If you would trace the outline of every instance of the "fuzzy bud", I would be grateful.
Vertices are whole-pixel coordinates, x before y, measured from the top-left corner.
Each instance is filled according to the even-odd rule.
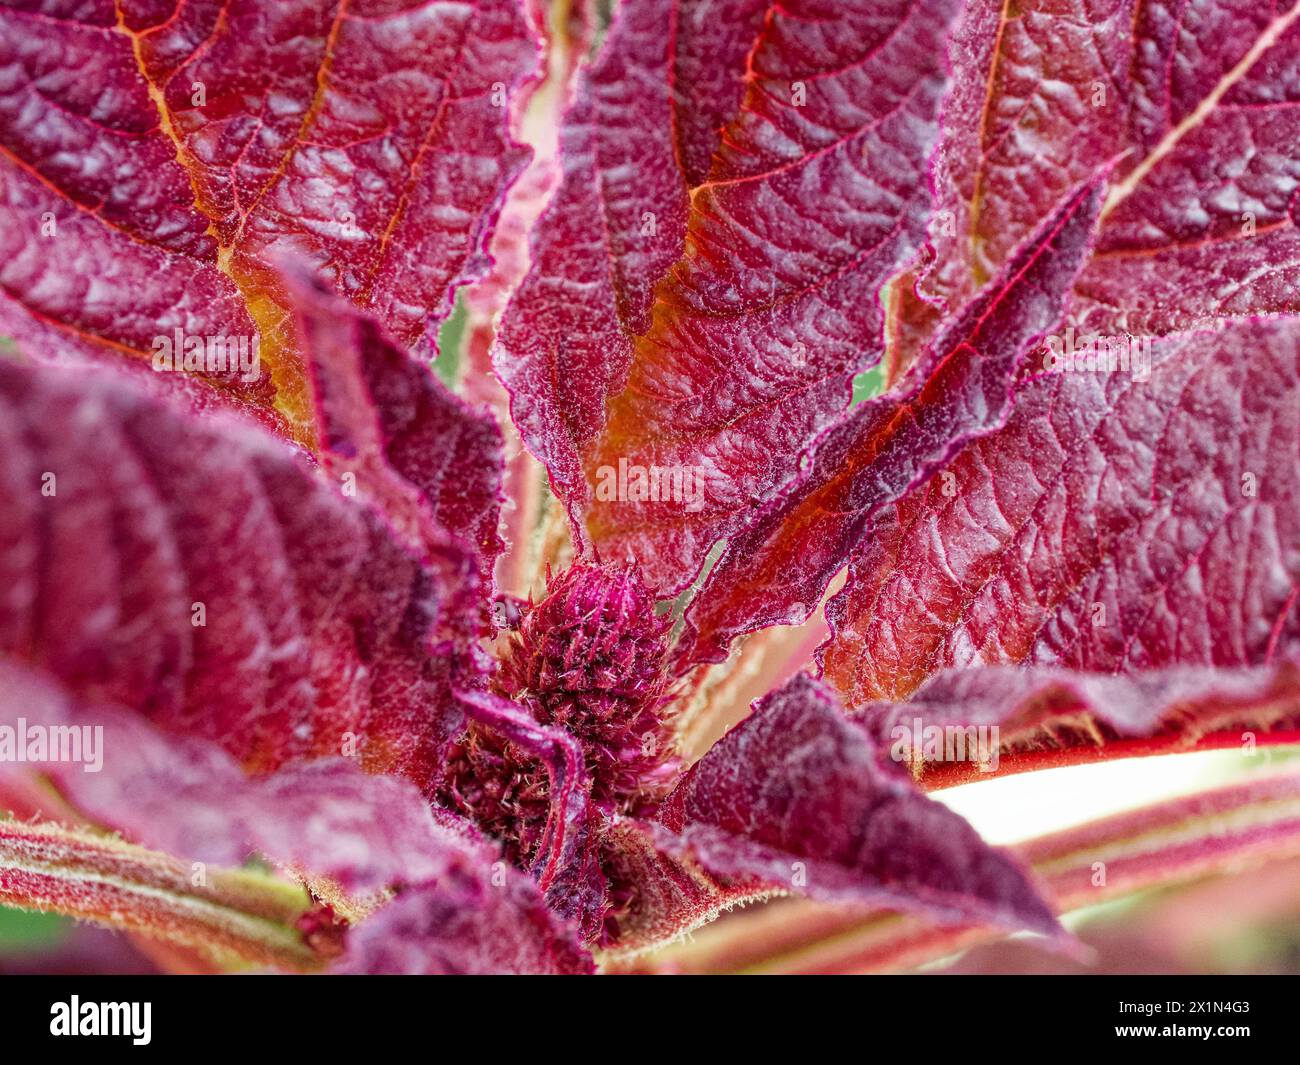
[[[593,797],[600,805],[628,809],[657,796],[676,770],[673,737],[661,715],[667,701],[665,663],[670,619],[655,614],[655,600],[634,568],[579,563],[550,582],[544,598],[524,614],[504,659],[498,684],[505,695],[529,703],[542,722],[564,728],[582,742],[593,779]]]

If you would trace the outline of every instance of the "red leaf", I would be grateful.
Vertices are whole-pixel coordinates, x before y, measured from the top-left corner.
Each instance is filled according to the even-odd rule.
[[[634,954],[680,938],[683,934],[709,923],[733,906],[770,897],[777,891],[749,876],[735,881],[718,879],[674,845],[675,841],[651,824],[620,817],[608,828],[603,856],[610,883],[611,908],[605,919],[605,934],[601,945],[618,954]]]
[[[358,310],[301,271],[291,268],[283,279],[314,399],[323,463],[340,478],[351,472],[359,491],[374,500],[415,549],[441,554],[448,534],[476,556],[480,581],[475,593],[485,596],[492,586],[492,568],[504,545],[498,530],[502,498],[503,442],[500,428],[489,410],[476,410],[446,389],[430,370],[397,345],[372,317]]]
[[[428,320],[446,316],[453,287],[484,272],[486,240],[503,195],[528,155],[508,137],[506,96],[530,69],[537,49],[513,0],[479,0],[474,5],[266,0],[188,3],[177,9],[134,0],[58,1],[38,13],[7,7],[0,15],[0,64],[11,74],[0,114],[0,171],[4,176],[0,326],[36,357],[149,358],[153,339],[179,330],[198,337],[261,337],[261,360],[275,380],[275,402],[303,439],[311,439],[297,355],[284,332],[284,308],[267,265],[274,251],[292,248],[326,270],[349,299],[375,310],[406,344],[421,338]],[[220,381],[259,402],[269,402],[266,380],[252,388],[226,375]]]
[[[437,883],[418,886],[404,893],[350,933],[348,951],[335,970],[342,973],[398,975],[539,974],[587,975],[595,970],[592,960],[570,932],[538,898],[535,887],[524,874],[502,864],[491,880],[475,863],[454,863]]]
[[[99,739],[78,738],[83,760],[60,760],[0,762],[0,776],[38,772],[51,779],[80,815],[124,833],[133,840],[182,858],[236,867],[255,852],[311,875],[329,877],[349,891],[366,891],[436,876],[439,852],[456,842],[453,833],[433,820],[428,803],[410,783],[399,778],[365,774],[340,757],[286,768],[252,779],[215,743],[201,738],[166,735],[124,707],[79,699],[36,671],[0,660],[0,725],[12,730],[19,750],[24,749],[19,737],[66,727],[103,730]],[[58,817],[64,808],[57,804],[40,812]],[[86,758],[93,745],[98,758]]]
[[[1062,936],[1052,914],[1020,867],[1008,856],[987,846],[960,817],[918,793],[907,780],[883,770],[867,737],[844,717],[829,692],[803,674],[757,704],[753,715],[733,730],[689,770],[656,815],[656,843],[664,852],[701,868],[724,885],[747,888],[750,894],[795,891],[823,901],[862,903],[920,910],[942,923],[983,923]]]
[[[504,318],[497,363],[525,442],[544,462],[580,533],[606,561],[636,556],[651,585],[665,591],[684,587],[714,541],[744,523],[758,501],[796,474],[799,450],[849,404],[851,378],[878,354],[882,315],[875,292],[919,243],[929,203],[924,173],[943,76],[942,35],[956,5],[948,0],[903,0],[849,4],[810,0],[775,6],[735,1],[688,13],[663,0],[626,2],[564,128],[565,178],[535,237],[533,265]],[[623,466],[678,471],[674,497],[644,501],[612,485]]]
[[[853,715],[894,759],[907,765],[925,788],[935,788],[981,778],[987,773],[1003,773],[1124,756],[1140,756],[1208,746],[1243,747],[1258,742],[1293,742],[1300,737],[1300,669],[1293,660],[1272,666],[1244,669],[1178,666],[1118,676],[1045,668],[990,667],[944,671],[931,679],[910,700],[900,703],[869,703]],[[953,726],[963,730],[962,743],[977,736],[966,729],[995,726],[990,762],[982,765],[970,750],[954,761],[943,744],[925,752],[926,740]]]
[[[938,477],[900,501],[871,526],[844,589],[827,608],[834,636],[823,652],[824,673],[852,707],[877,698],[903,699],[930,675],[947,667],[1025,662],[1095,672],[1133,672],[1178,663],[1226,666],[1259,664],[1300,649],[1300,616],[1294,607],[1300,571],[1300,497],[1295,490],[1295,453],[1300,446],[1298,336],[1295,321],[1234,323],[1220,332],[1176,335],[1154,341],[1149,379],[1129,373],[1044,373],[1027,383],[1017,396],[1016,410],[1003,430],[967,444]]]
[[[0,482],[8,502],[0,516],[0,650],[43,667],[87,697],[126,704],[168,729],[217,740],[249,768],[268,769],[298,757],[338,754],[350,740],[368,768],[403,772],[423,787],[436,781],[446,744],[459,732],[463,717],[449,694],[453,676],[475,669],[462,648],[431,655],[431,639],[459,590],[407,552],[382,518],[331,490],[286,446],[245,424],[229,420],[195,421],[184,412],[149,399],[116,377],[0,364]],[[464,558],[460,576],[472,582],[473,561]]]
[[[1252,884],[1260,879],[1261,867],[1278,881],[1279,897],[1293,897],[1294,872],[1286,869],[1285,860],[1300,853],[1300,776],[1294,773],[1260,777],[1194,795],[1182,796],[1019,844],[1013,850],[1036,871],[1059,913],[1127,897],[1145,889],[1200,880],[1210,874],[1250,871]],[[1029,943],[987,927],[939,927],[922,916],[827,905],[792,899],[759,907],[715,924],[690,941],[640,963],[648,970],[678,973],[853,973],[894,971],[934,961],[979,942]],[[1175,931],[1204,930],[1204,900],[1199,900],[1174,917]],[[1213,892],[1249,909],[1251,891],[1232,875]],[[1149,947],[1141,959],[1127,958],[1129,967],[1149,962]],[[1061,968],[1065,961],[1057,951],[1052,964]]]
[[[960,442],[995,428],[1008,414],[1014,380],[1033,342],[1060,320],[1064,296],[1088,250],[1101,194],[1096,183],[1079,190],[1020,251],[1002,274],[942,330],[915,369],[910,386],[862,404],[817,442],[806,470],[797,483],[765,506],[751,526],[732,538],[692,604],[678,654],[680,665],[723,660],[730,640],[768,624],[802,622],[816,606],[832,578],[859,545],[873,515],[939,466]]]
[[[0,761],[0,778],[35,771],[47,777],[78,814],[169,853],[142,856],[137,869],[91,862],[97,856],[131,858],[139,849],[105,841],[75,848],[63,864],[10,855],[0,837],[0,895],[8,903],[46,908],[209,948],[224,946],[252,959],[297,967],[320,963],[295,937],[255,920],[272,916],[250,907],[226,882],[234,875],[205,865],[240,866],[251,854],[265,856],[302,876],[360,921],[365,911],[365,894],[394,886],[404,891],[399,901],[354,925],[346,968],[388,969],[379,959],[406,952],[489,971],[586,971],[591,964],[568,925],[549,913],[537,888],[467,825],[431,807],[408,780],[364,773],[343,759],[319,760],[250,779],[227,754],[208,740],[164,735],[133,713],[116,706],[79,700],[35,672],[0,660],[0,724],[16,736],[71,728],[100,729],[98,768],[86,760]],[[438,919],[417,945],[388,939],[409,931],[402,917],[426,904],[427,899]],[[51,812],[65,817],[67,808],[47,793]],[[104,871],[121,882],[103,888]],[[212,909],[208,896],[231,911]],[[338,899],[337,887],[353,896]]]
[[[1285,74],[1300,55],[1300,6],[1290,2],[1244,5],[1215,0],[1190,5],[1170,2],[1028,0],[1013,6],[970,4],[953,37],[953,88],[942,110],[945,131],[936,167],[937,223],[933,235],[938,260],[921,288],[955,307],[1005,261],[1020,240],[1052,212],[1073,186],[1106,160],[1123,153],[1105,208],[1096,251],[1077,282],[1079,320],[1090,330],[1160,334],[1213,318],[1300,309],[1294,262],[1299,247],[1292,218],[1298,151],[1294,90]]]

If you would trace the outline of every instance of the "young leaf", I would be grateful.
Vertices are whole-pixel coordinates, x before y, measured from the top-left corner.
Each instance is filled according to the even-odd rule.
[[[533,864],[540,888],[557,913],[578,919],[586,938],[593,938],[598,930],[605,903],[606,882],[597,864],[595,811],[590,807],[590,783],[580,743],[564,729],[540,725],[526,708],[488,692],[458,692],[457,696],[469,719],[492,730],[546,766],[548,776],[550,813]]]
[[[533,267],[514,298],[503,321],[497,364],[526,444],[545,462],[580,535],[606,560],[636,556],[650,584],[665,592],[685,587],[713,542],[745,521],[756,504],[796,473],[799,450],[849,404],[851,378],[877,355],[882,316],[875,290],[909,257],[921,239],[929,205],[925,171],[944,74],[940,42],[957,4],[947,0],[836,3],[808,0],[774,6],[736,2],[688,11],[661,0],[631,0],[624,4],[564,130],[565,178],[534,239]],[[626,467],[665,469],[692,480],[671,499],[624,492],[612,483]]]
[[[794,485],[766,505],[751,526],[733,537],[691,605],[678,654],[681,668],[699,661],[722,661],[733,638],[772,623],[801,623],[816,606],[832,578],[858,547],[873,514],[904,493],[946,459],[960,441],[990,431],[1007,416],[1015,379],[1033,342],[1059,321],[1064,297],[1088,249],[1101,195],[1099,182],[1082,188],[1022,248],[1004,272],[943,329],[916,368],[910,387],[864,403],[815,443],[806,471]]]
[[[610,882],[610,907],[605,917],[603,943],[611,957],[626,958],[674,941],[713,920],[734,906],[775,896],[783,892],[752,877],[718,879],[684,852],[675,853],[670,838],[667,846],[659,846],[663,831],[650,824],[620,817],[608,829],[603,863]]]
[[[591,956],[578,944],[570,930],[545,907],[528,877],[501,862],[489,876],[473,865],[453,865],[437,883],[413,886],[350,933],[347,953],[333,970],[340,973],[398,975],[546,974],[553,975],[584,975],[595,971]]]

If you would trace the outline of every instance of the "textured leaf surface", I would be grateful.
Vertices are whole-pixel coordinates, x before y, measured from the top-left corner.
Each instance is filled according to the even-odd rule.
[[[500,874],[505,880],[492,879],[473,864],[453,864],[436,884],[417,886],[399,896],[350,933],[348,952],[334,971],[349,973],[392,975],[552,974],[579,975],[594,972],[593,961],[571,933],[542,902],[535,886],[525,875],[504,865]]]
[[[1300,174],[1296,117],[1300,6],[1286,0],[1263,3],[1108,0],[1034,0],[1014,5],[970,4],[953,38],[953,89],[943,106],[944,132],[936,175],[939,214],[934,234],[937,262],[921,287],[954,305],[1000,267],[1015,247],[1091,169],[1122,152],[1094,256],[1079,279],[1079,317],[1090,330],[1160,334],[1211,318],[1300,309],[1294,199]]]
[[[0,165],[4,239],[0,325],[39,358],[77,353],[94,357],[148,357],[153,338],[179,328],[195,336],[261,336],[263,363],[275,379],[276,403],[303,427],[305,401],[297,358],[284,331],[284,310],[266,265],[272,252],[292,249],[327,271],[347,297],[376,311],[407,344],[422,336],[427,319],[445,316],[452,287],[484,270],[483,246],[505,190],[527,156],[507,135],[506,93],[531,68],[536,49],[517,4],[504,0],[459,4],[338,0],[189,0],[176,6],[139,0],[50,1],[39,5],[6,4],[0,12]]]
[[[638,557],[650,583],[665,590],[684,586],[713,542],[747,518],[756,502],[795,474],[798,450],[849,403],[851,377],[877,354],[882,315],[875,290],[913,252],[930,205],[924,173],[943,76],[943,34],[956,5],[946,0],[835,4],[814,0],[768,7],[756,2],[680,5],[661,0],[634,0],[625,4],[565,126],[565,177],[534,241],[533,267],[505,315],[497,363],[526,443],[546,463],[558,492],[603,558]],[[691,470],[703,492],[665,500],[601,499],[599,482],[624,461],[634,467]]]
[[[480,578],[476,593],[482,595],[491,587],[492,567],[504,544],[498,530],[502,497],[503,445],[501,430],[489,410],[476,410],[448,390],[429,369],[396,344],[375,320],[300,271],[293,270],[283,279],[314,401],[323,463],[340,479],[350,473],[360,493],[373,499],[413,545],[436,556],[450,556],[453,567],[458,546],[474,554]]]
[[[22,736],[24,728],[102,727],[98,769],[88,761],[5,762],[1,776],[37,772],[47,776],[81,816],[176,857],[235,867],[257,852],[286,866],[329,878],[351,891],[373,890],[393,883],[433,877],[440,870],[436,858],[451,837],[432,817],[427,802],[407,780],[363,773],[355,764],[338,757],[283,769],[250,779],[225,751],[207,739],[166,735],[123,706],[81,700],[38,671],[0,660],[0,724]],[[46,815],[59,815],[61,806],[44,809]]]
[[[684,934],[707,924],[731,907],[781,894],[780,890],[749,876],[719,879],[698,863],[673,840],[654,825],[625,818],[616,820],[607,832],[604,865],[609,878],[611,907],[605,918],[604,946],[614,956],[638,953],[678,939]]]
[[[940,787],[982,778],[987,772],[1009,772],[1097,759],[1163,753],[1209,745],[1253,749],[1253,743],[1296,741],[1300,736],[1300,671],[1290,659],[1269,667],[1239,668],[1176,666],[1116,676],[1054,668],[991,667],[947,670],[933,677],[906,703],[869,703],[853,715],[891,756],[898,755],[925,787]],[[924,754],[925,729],[930,728],[998,726],[997,764],[982,765],[972,759],[949,761]]]
[[[904,699],[931,673],[948,667],[1026,662],[1096,672],[1128,672],[1175,664],[1242,666],[1296,653],[1300,629],[1295,593],[1300,572],[1300,498],[1294,473],[1300,445],[1300,334],[1294,321],[1232,323],[1221,331],[1169,336],[1154,342],[1150,376],[1140,381],[1133,373],[1043,373],[1020,389],[1013,415],[1001,431],[970,443],[931,481],[896,504],[875,523],[842,591],[827,608],[834,635],[823,651],[824,674],[852,707],[875,698]]]
[[[182,410],[142,396],[117,377],[0,363],[0,479],[8,502],[0,516],[0,650],[51,671],[80,695],[128,705],[168,729],[216,740],[249,768],[267,769],[297,757],[339,754],[350,736],[367,768],[402,771],[424,786],[437,774],[445,745],[461,727],[462,715],[449,696],[456,658],[429,653],[441,606],[457,593],[407,552],[383,520],[318,479],[289,448],[254,428],[231,420],[196,422]],[[473,563],[464,559],[465,579],[473,578]]]
[[[977,922],[1056,935],[1059,927],[1023,870],[1009,857],[987,846],[960,817],[918,793],[907,780],[882,769],[866,736],[846,719],[826,688],[801,674],[758,704],[752,716],[734,729],[686,773],[655,816],[660,848],[677,857],[689,859],[725,884],[798,892],[826,901],[892,905],[924,911],[941,922]]]
[[[723,659],[730,639],[768,624],[802,622],[816,606],[832,578],[858,547],[872,515],[942,463],[961,440],[994,429],[1007,415],[1015,378],[1033,342],[1060,320],[1063,298],[1088,250],[1101,194],[1096,183],[1079,190],[1024,246],[1001,274],[946,326],[917,365],[911,386],[866,402],[817,441],[806,470],[792,487],[763,508],[755,522],[730,542],[692,604],[679,655],[682,664]]]
[[[1281,870],[1281,897],[1292,897],[1284,862],[1300,851],[1300,778],[1294,773],[1265,776],[1190,796],[1179,797],[1019,844],[1013,850],[1036,871],[1059,913],[1124,897],[1152,886],[1190,882],[1214,873],[1251,872],[1252,880],[1271,868]],[[937,960],[972,944],[1005,938],[995,929],[973,927],[938,927],[923,916],[886,911],[868,912],[789,899],[732,916],[697,934],[693,941],[672,947],[637,964],[640,969],[677,973],[838,973],[895,971]],[[1238,876],[1223,885],[1234,906],[1242,906],[1250,894]],[[1183,931],[1206,920],[1204,909],[1196,909],[1194,923],[1186,912],[1174,927]]]
[[[101,727],[101,767],[90,773],[78,762],[0,763],[0,777],[39,771],[78,815],[167,852],[154,853],[109,842],[10,854],[0,825],[0,894],[11,904],[56,910],[180,942],[229,949],[239,957],[291,967],[318,967],[323,959],[305,945],[291,918],[300,917],[307,898],[295,896],[293,913],[265,912],[266,891],[241,890],[241,875],[205,866],[239,866],[252,855],[265,856],[323,888],[341,908],[375,890],[398,887],[400,899],[349,930],[355,946],[341,966],[386,971],[387,951],[474,971],[583,971],[591,965],[568,925],[550,912],[530,877],[505,865],[496,848],[482,841],[471,827],[432,807],[408,780],[367,773],[344,759],[317,760],[250,778],[218,745],[199,738],[168,736],[125,708],[79,700],[36,671],[0,660],[0,725],[16,730]],[[438,915],[417,943],[390,943],[386,937],[410,932],[399,916],[427,905]],[[46,793],[52,812],[65,817],[67,808]],[[191,880],[201,868],[209,881],[196,888]],[[338,887],[354,898],[334,899]]]

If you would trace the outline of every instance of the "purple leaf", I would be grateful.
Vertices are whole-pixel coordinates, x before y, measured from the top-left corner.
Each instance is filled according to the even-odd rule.
[[[766,898],[776,893],[771,887],[751,877],[718,879],[685,854],[675,856],[677,840],[655,825],[623,817],[614,822],[607,831],[604,864],[610,883],[610,908],[606,916],[603,943],[610,951],[635,953],[679,938],[684,934],[713,920],[732,906]]]
[[[942,108],[944,130],[936,170],[935,262],[920,287],[953,309],[1004,263],[1018,243],[1055,209],[1073,186],[1107,160],[1122,154],[1104,209],[1096,250],[1077,282],[1080,327],[1103,333],[1161,334],[1223,317],[1300,310],[1294,194],[1300,163],[1296,147],[1296,91],[1289,73],[1300,56],[1300,6],[1288,0],[1266,3],[1105,0],[1098,2],[1032,0],[1012,6],[969,4],[952,41],[954,85]]]
[[[201,375],[253,405],[274,405],[299,441],[313,437],[299,357],[284,335],[286,311],[271,262],[290,251],[325,271],[346,298],[375,312],[403,343],[413,344],[450,311],[453,289],[486,272],[486,244],[504,195],[529,155],[509,137],[510,98],[536,62],[536,42],[515,0],[477,0],[473,3],[326,3],[321,0],[236,0],[168,6],[137,0],[53,0],[40,5],[8,3],[0,12],[0,65],[7,74],[0,114],[0,262],[0,327],[34,358],[149,363],[157,337],[260,339],[260,370],[247,382],[225,371]]]
[[[453,676],[464,672],[452,649],[432,655],[432,637],[459,591],[405,550],[383,518],[332,490],[288,446],[241,422],[221,418],[201,421],[132,389],[120,376],[0,364],[0,483],[8,503],[0,515],[0,651],[51,671],[81,696],[125,704],[169,730],[216,740],[249,768],[266,770],[298,758],[356,750],[367,768],[405,773],[423,787],[437,782],[446,745],[458,734],[463,718],[449,691]],[[460,577],[473,580],[473,562],[466,556]]]
[[[978,779],[987,772],[1003,773],[1124,756],[1143,756],[1207,746],[1228,746],[1253,751],[1256,744],[1294,741],[1300,730],[1300,668],[1293,659],[1254,668],[1175,666],[1120,675],[1078,672],[1054,667],[1024,668],[1007,666],[946,670],[932,677],[907,702],[870,702],[851,715],[891,758],[907,766],[927,789]],[[974,753],[980,738],[981,729],[992,757],[981,760]]]
[[[391,971],[398,954],[419,971],[586,972],[592,964],[566,923],[549,912],[532,880],[502,861],[497,850],[443,810],[435,813],[409,780],[365,773],[344,759],[322,760],[251,778],[219,747],[203,739],[164,735],[140,717],[120,707],[78,700],[38,672],[0,660],[0,726],[18,735],[98,732],[96,760],[0,761],[0,777],[38,771],[56,785],[60,797],[81,816],[171,854],[156,857],[170,877],[187,881],[205,864],[237,866],[254,854],[268,857],[323,890],[357,922],[348,932],[350,949],[342,964],[346,970]],[[76,884],[63,879],[59,901],[42,895],[48,906],[133,927],[131,915],[112,911],[90,891],[78,899]],[[48,885],[0,876],[9,901],[32,902],[23,892],[48,891]],[[366,917],[366,894],[397,887],[399,899]],[[173,919],[156,928],[166,938],[179,938],[186,930]],[[417,920],[421,938],[412,942],[412,919]],[[67,807],[55,802],[53,808],[65,817]]]
[[[805,894],[816,899],[920,910],[942,923],[986,923],[1062,936],[1051,911],[1020,866],[1010,857],[987,846],[959,816],[920,794],[906,779],[883,770],[866,735],[845,718],[828,690],[804,674],[756,704],[755,711],[691,768],[664,803],[656,818],[658,847],[728,885]]]
[[[968,444],[924,487],[898,502],[872,525],[843,590],[827,607],[834,635],[822,654],[824,673],[851,707],[876,699],[903,699],[932,674],[944,668],[1013,663],[1052,665],[1089,672],[1135,673],[1174,664],[1248,666],[1295,654],[1300,647],[1297,584],[1300,580],[1300,499],[1295,486],[1295,456],[1300,445],[1298,340],[1296,320],[1231,323],[1220,331],[1159,337],[1146,351],[1147,369],[1125,372],[1042,372],[1025,384],[1005,428]]]
[[[795,484],[764,507],[753,524],[731,540],[691,605],[678,655],[680,669],[699,661],[722,661],[731,639],[771,623],[801,623],[815,608],[830,581],[857,548],[873,514],[906,492],[943,462],[960,441],[993,430],[1008,414],[1015,380],[1033,343],[1059,321],[1065,295],[1088,251],[1101,193],[1097,182],[1082,188],[1024,245],[1002,273],[946,325],[914,369],[909,385],[863,404],[817,441],[806,470]]]
[[[760,10],[758,3],[717,4],[699,18],[662,0],[630,0],[620,14],[564,128],[565,178],[534,238],[533,266],[503,319],[497,363],[525,442],[545,463],[582,539],[606,562],[636,557],[652,587],[664,593],[685,587],[713,542],[744,524],[760,501],[796,474],[799,450],[848,406],[852,377],[877,357],[882,317],[876,289],[907,260],[921,240],[929,203],[925,171],[944,74],[941,41],[956,4],[949,0],[836,3],[802,0]],[[672,489],[647,495],[623,485],[627,468],[675,477]]]
[[[255,852],[307,874],[332,878],[349,891],[373,890],[397,883],[430,879],[440,873],[440,851],[467,845],[450,829],[434,821],[427,802],[408,780],[365,773],[346,759],[320,760],[251,779],[217,744],[201,738],[167,735],[124,707],[79,699],[40,672],[0,659],[0,724],[20,735],[57,736],[56,728],[78,728],[82,760],[0,761],[3,773],[40,772],[55,781],[61,794],[83,816],[143,844],[183,858],[218,865],[238,866]]]
[[[436,884],[417,886],[401,895],[350,933],[348,951],[334,970],[341,973],[401,975],[540,974],[587,974],[595,971],[591,958],[562,923],[542,904],[529,878],[504,865],[495,881],[471,864],[456,862]]]
[[[502,497],[503,443],[501,431],[490,411],[474,409],[441,384],[427,365],[418,362],[390,338],[374,318],[358,310],[305,272],[291,267],[283,277],[315,406],[322,461],[340,479],[350,472],[360,492],[375,499],[390,520],[407,533],[413,545],[438,552],[449,534],[476,555],[482,592],[491,588],[492,567],[504,544],[498,530]]]

